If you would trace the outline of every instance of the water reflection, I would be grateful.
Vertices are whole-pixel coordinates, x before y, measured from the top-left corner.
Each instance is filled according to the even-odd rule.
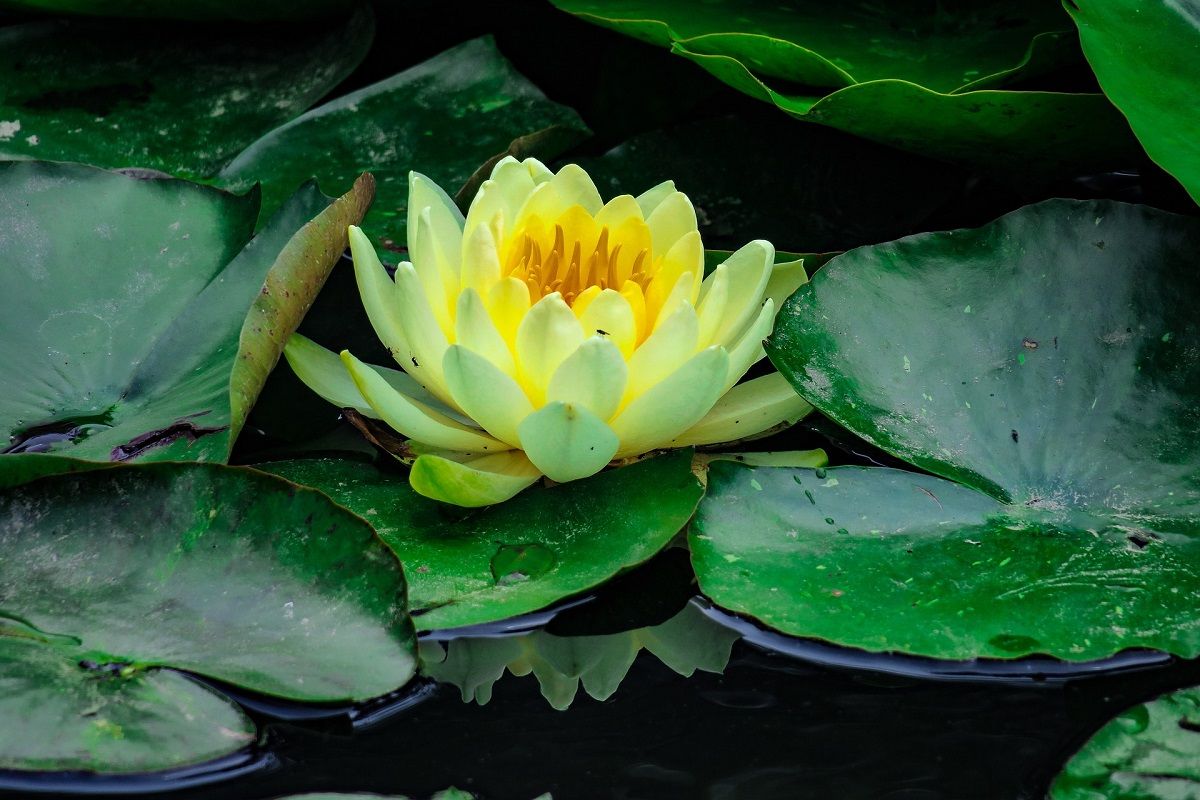
[[[420,651],[424,675],[459,688],[463,701],[485,705],[491,700],[494,687],[506,671],[517,677],[534,676],[544,697],[554,709],[565,710],[573,703],[580,687],[596,701],[605,701],[615,693],[643,648],[676,673],[688,678],[697,671],[723,673],[739,634],[709,617],[699,606],[689,603],[678,613],[662,624],[607,635],[557,636],[542,630],[517,635],[464,637],[446,641],[422,640]]]

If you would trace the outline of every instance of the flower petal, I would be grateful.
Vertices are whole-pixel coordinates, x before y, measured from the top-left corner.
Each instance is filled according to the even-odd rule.
[[[444,375],[451,394],[460,408],[491,435],[515,447],[521,446],[517,428],[520,422],[534,410],[529,398],[513,378],[507,375],[486,358],[460,345],[452,345],[446,350],[443,363]]]
[[[655,330],[680,309],[684,307],[695,309],[695,304],[690,298],[694,296],[694,279],[691,274],[686,273],[679,278],[654,318],[652,328]]]
[[[697,230],[697,218],[691,202],[686,195],[680,192],[675,192],[666,196],[658,206],[647,216],[646,222],[651,232],[654,254],[666,254],[679,238],[690,231]]]
[[[759,435],[783,423],[792,424],[812,411],[812,406],[799,396],[781,373],[774,372],[734,387],[724,394],[707,415],[696,424],[671,442],[674,447],[711,444],[748,439]]]
[[[441,361],[449,343],[428,302],[421,282],[413,266],[407,262],[401,262],[397,267],[395,275],[394,301],[409,348],[409,363],[401,362],[408,372],[410,367],[414,377],[449,405],[454,405],[442,374]]]
[[[530,296],[527,284],[516,277],[505,277],[493,286],[487,298],[489,312],[498,330],[511,347],[515,347],[516,337],[520,324],[530,309]]]
[[[728,391],[751,367],[766,355],[762,343],[770,334],[773,327],[775,313],[773,300],[768,299],[763,304],[758,315],[741,337],[728,350],[730,358],[729,370],[724,387]]]
[[[480,295],[472,288],[466,288],[459,294],[455,326],[455,342],[486,358],[508,375],[515,375],[515,364],[508,345],[500,333],[488,312]]]
[[[373,418],[379,418],[358,389],[342,361],[337,354],[298,334],[293,334],[286,344],[284,354],[289,364],[298,377],[311,389],[325,400],[340,408],[353,408],[363,415]],[[441,402],[422,387],[414,378],[400,371],[380,366],[371,367],[395,389],[444,413],[450,410],[441,406]]]
[[[458,292],[458,271],[452,269],[442,243],[438,240],[430,209],[426,209],[417,216],[415,227],[409,229],[409,241],[413,267],[421,281],[424,292],[434,316],[443,332],[448,336],[453,329],[449,305]],[[461,241],[456,241],[455,257],[461,247]]]
[[[439,185],[425,175],[410,170],[407,215],[407,231],[415,230],[417,218],[426,208],[430,209],[435,227],[435,235],[438,240],[447,244],[453,241],[456,245],[460,242],[464,225],[464,217],[454,202]],[[453,246],[454,260],[459,250],[459,246]]]
[[[596,221],[599,226],[614,229],[631,220],[639,222],[644,220],[642,210],[635,198],[630,195],[618,195],[607,202],[596,215]]]
[[[728,307],[730,291],[729,280],[729,268],[722,263],[704,281],[697,310],[700,324],[699,342],[702,347],[720,343],[714,341],[715,335],[721,327]]]
[[[807,273],[804,267],[804,259],[794,261],[774,264],[764,295],[773,300],[776,313],[781,310],[785,301],[809,280]]]
[[[629,377],[625,395],[627,401],[639,396],[652,386],[665,378],[695,354],[698,348],[699,322],[695,310],[685,302],[661,324],[629,358]]]
[[[559,294],[555,292],[545,296],[532,306],[519,325],[516,336],[517,376],[533,403],[540,405],[544,402],[546,388],[555,370],[582,342],[584,337],[580,322]]]
[[[673,180],[667,180],[649,189],[637,196],[636,201],[641,209],[642,217],[647,218],[667,197],[677,192]]]
[[[567,164],[556,173],[551,181],[563,201],[568,205],[581,205],[590,215],[595,216],[603,206],[603,202],[599,192],[588,173],[576,164]]]
[[[651,316],[657,315],[670,292],[682,274],[703,275],[704,255],[702,240],[699,232],[692,230],[680,237],[662,259],[653,278],[647,287],[646,298],[648,311]],[[695,304],[700,286],[699,282],[693,282],[694,294],[689,299]]]
[[[612,458],[620,445],[616,435],[602,419],[580,405],[555,401],[548,404],[524,419],[519,427],[522,448],[532,463],[548,477],[557,482],[566,482],[590,476],[601,470]]]
[[[555,371],[549,383],[546,395],[548,402],[560,401],[585,407],[602,420],[609,420],[618,408],[625,390],[629,369],[620,350],[610,339],[600,336],[594,336],[584,341]]]
[[[488,453],[512,449],[483,432],[466,426],[422,403],[398,391],[370,366],[360,361],[347,351],[342,351],[341,359],[359,391],[382,421],[405,436],[435,447],[473,453]]]
[[[348,236],[358,289],[366,312],[376,334],[398,363],[406,363],[410,357],[410,348],[403,332],[400,315],[394,301],[395,288],[369,240],[359,227],[351,225],[348,229]]]
[[[509,499],[536,481],[541,475],[521,451],[517,450],[460,461],[456,461],[433,454],[419,456],[413,464],[409,478],[410,484],[417,493],[432,499],[464,507],[479,507],[499,503]]]
[[[638,333],[637,322],[632,307],[624,295],[614,289],[604,289],[587,306],[579,318],[583,337],[598,335],[609,337],[618,347],[627,359],[632,353],[637,343]]]
[[[728,371],[729,357],[723,348],[711,347],[698,353],[667,377],[630,402],[611,423],[611,427],[621,440],[621,445],[615,457],[626,457],[640,454],[665,445],[695,424],[710,410],[723,392],[722,381]]]
[[[501,279],[501,268],[498,248],[491,227],[486,224],[475,228],[464,242],[460,275],[462,289],[472,288],[482,297],[486,297],[494,285]]]
[[[760,308],[772,270],[774,255],[774,246],[763,240],[754,240],[735,252],[717,269],[727,270],[728,288],[728,298],[718,326],[709,343],[727,346],[743,333]]]

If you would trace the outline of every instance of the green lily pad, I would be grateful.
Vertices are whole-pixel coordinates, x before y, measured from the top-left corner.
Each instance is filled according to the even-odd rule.
[[[1039,652],[1074,660],[1100,658],[1126,647],[1148,646],[1191,657],[1200,653],[1194,544],[1200,523],[1200,332],[1190,306],[1200,284],[1194,269],[1200,222],[1136,205],[1055,200],[1021,209],[977,230],[925,234],[849,252],[830,261],[785,305],[766,348],[773,362],[807,400],[835,421],[897,457],[977,491],[978,496],[947,482],[870,470],[834,475],[823,496],[799,474],[756,471],[748,481],[775,490],[753,495],[726,465],[716,465],[696,526],[708,555],[696,557],[702,588],[718,602],[770,621],[788,633],[939,657],[1016,656]],[[774,599],[730,582],[758,581],[758,570],[790,568],[809,575],[822,563],[831,571],[818,586],[781,586]],[[766,563],[750,556],[763,537],[784,550]],[[724,508],[736,497],[756,497],[755,504]],[[826,548],[839,547],[835,563],[824,562]],[[724,475],[730,483],[724,493],[713,487]],[[893,505],[908,516],[888,517]]]
[[[579,0],[556,0],[556,5],[589,20],[663,46],[696,63],[737,90],[774,105],[794,117],[832,127],[894,147],[988,171],[1011,182],[1043,181],[1135,162],[1139,148],[1120,113],[1100,93],[1080,94],[1026,90],[1030,79],[1078,60],[1077,46],[1068,32],[1069,20],[1057,6],[1032,0],[1000,4],[954,3],[931,9],[927,3],[884,4],[846,4],[835,7],[815,2],[796,5],[709,3],[701,9],[680,0],[647,0],[616,5]],[[1022,90],[999,88],[1021,79]]]
[[[1175,692],[1123,712],[1097,732],[1071,759],[1056,779],[1049,794],[1050,800],[1195,800],[1200,797],[1200,688],[1192,687]]]
[[[691,470],[691,450],[682,450],[602,473],[591,478],[549,488],[535,486],[501,505],[464,511],[418,496],[409,486],[406,475],[382,472],[367,463],[335,459],[318,459],[268,463],[259,467],[321,491],[367,520],[404,563],[410,583],[408,600],[419,630],[444,629],[495,621],[534,611],[599,584],[624,569],[642,563],[664,547],[688,523],[702,492]]]
[[[414,632],[406,614],[404,577],[396,560],[366,523],[332,504],[319,493],[246,469],[197,464],[152,464],[44,478],[0,494],[0,680],[6,719],[23,718],[25,725],[7,727],[23,735],[0,736],[0,768],[141,772],[202,761],[247,745],[254,729],[228,700],[169,670],[185,670],[257,692],[298,701],[343,702],[372,698],[402,686],[414,673]]]
[[[346,244],[346,226],[360,219],[371,199],[371,180],[362,180],[343,198],[332,202],[312,185],[302,188],[251,242],[258,200],[172,180],[140,180],[83,166],[34,162],[0,162],[0,213],[9,223],[0,240],[0,370],[8,379],[0,404],[0,432],[6,435],[8,452],[52,452],[88,460],[173,459],[225,461],[233,438],[286,340]],[[0,472],[16,468],[0,457]]]
[[[39,21],[0,29],[0,158],[74,161],[115,168],[146,168],[192,178],[211,176],[254,139],[301,113],[345,78],[365,56],[373,38],[374,22],[368,10],[361,10],[344,20],[317,28],[222,28],[218,31],[179,24],[169,26],[110,21],[80,20]],[[160,9],[182,5],[173,2],[148,4]],[[303,181],[299,179],[286,188],[288,195]],[[257,8],[260,4],[238,4],[240,8]]]
[[[1179,180],[1194,199],[1200,204],[1200,141],[1195,133],[1200,127],[1200,108],[1194,98],[1200,79],[1200,7],[1193,3],[1172,3],[1150,0],[1070,0],[1064,4],[1077,25],[1083,50],[1108,98],[1124,113],[1150,157]]]
[[[361,172],[368,170],[378,179],[378,199],[362,226],[378,245],[404,252],[408,173],[413,169],[428,175],[441,186],[454,187],[469,179],[480,163],[509,147],[513,140],[528,133],[558,125],[573,129],[582,137],[587,129],[574,112],[549,100],[504,59],[489,36],[467,42],[385,80],[336,99],[261,137],[218,174],[217,181],[230,189],[243,190],[260,181],[266,210],[274,209],[302,182],[315,174],[325,187],[347,186]],[[558,150],[543,153],[545,159],[558,155]]]
[[[347,11],[356,5],[356,0],[263,0],[252,4],[231,0],[172,0],[168,2],[153,0],[48,0],[0,0],[0,9],[35,11],[58,14],[75,14],[93,16],[165,18],[173,19],[261,21],[296,20],[325,17],[339,11]]]

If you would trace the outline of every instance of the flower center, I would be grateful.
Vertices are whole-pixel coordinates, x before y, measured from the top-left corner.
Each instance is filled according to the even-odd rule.
[[[656,272],[649,231],[641,220],[627,220],[614,229],[600,224],[580,207],[573,207],[551,225],[540,217],[531,217],[509,241],[504,267],[505,276],[517,277],[529,287],[531,300],[535,302],[547,294],[558,292],[569,305],[590,286],[620,291],[632,282],[644,291]]]

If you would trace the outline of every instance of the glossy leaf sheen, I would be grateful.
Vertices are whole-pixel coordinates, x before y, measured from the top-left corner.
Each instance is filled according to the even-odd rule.
[[[1050,800],[1193,800],[1200,795],[1200,689],[1192,686],[1124,711],[1097,732],[1070,760],[1056,779],[1049,794]]]
[[[269,463],[260,467],[321,491],[369,521],[405,565],[410,584],[410,605],[420,630],[442,629],[494,621],[530,612],[597,585],[627,567],[641,563],[665,546],[688,521],[702,492],[690,469],[692,452],[685,449],[553,488],[534,486],[500,505],[465,512],[415,495],[403,474],[386,474],[358,461],[327,459]]]
[[[193,178],[212,175],[257,137],[300,114],[346,77],[366,55],[375,29],[370,13],[362,10],[345,19],[319,27],[270,29],[226,27],[218,32],[189,26],[88,20],[34,22],[0,29],[0,158],[76,161],[109,168],[145,168]],[[307,174],[284,189],[285,197],[312,175]],[[182,3],[154,3],[155,8],[174,8]],[[248,9],[262,4],[237,4]]]
[[[506,149],[519,136],[557,124],[585,129],[573,111],[550,101],[503,58],[489,36],[464,43],[406,71],[325,104],[262,137],[239,155],[217,178],[221,184],[241,191],[261,181],[266,209],[276,208],[299,184],[315,174],[324,187],[347,187],[358,173],[369,170],[378,180],[378,197],[363,226],[375,243],[397,251],[406,244],[405,225],[409,170],[417,169],[451,192],[471,175],[481,162]]]
[[[1195,537],[1200,515],[1200,331],[1191,308],[1200,283],[1194,270],[1200,223],[1151,209],[1109,202],[1050,201],[1016,211],[979,230],[926,234],[852,251],[830,261],[783,309],[767,348],[773,362],[807,400],[838,423],[901,458],[980,492],[912,476],[868,471],[835,478],[825,494],[765,471],[752,479],[775,489],[750,506],[728,506],[734,497],[756,497],[726,465],[714,465],[713,478],[730,481],[724,494],[711,485],[697,524],[723,559],[697,557],[702,587],[716,600],[760,617],[789,633],[940,657],[1013,656],[1042,652],[1074,660],[1103,657],[1126,647],[1149,646],[1192,657],[1199,652]],[[757,571],[791,568],[809,575],[828,553],[835,555],[817,584],[774,582]],[[756,565],[750,563],[756,535],[792,551]],[[752,586],[780,586],[774,600]],[[764,515],[763,525],[746,525],[745,514]],[[891,507],[910,509],[903,518],[889,519]]]
[[[1200,81],[1200,6],[1189,2],[1164,2],[1160,0],[1075,0],[1065,4],[1077,25],[1083,50],[1108,98],[1124,113],[1149,156],[1181,182],[1195,200],[1200,203],[1200,120],[1200,105],[1196,101],[1196,91]]]
[[[93,460],[159,459],[226,460],[231,439],[299,315],[310,304],[345,243],[345,226],[359,218],[370,198],[370,181],[364,181],[334,205],[312,185],[302,188],[248,245],[257,210],[256,200],[172,180],[142,180],[75,165],[19,162],[0,164],[0,214],[8,223],[0,238],[0,371],[10,377],[0,401],[0,433],[6,444]],[[278,292],[269,311],[262,312],[264,279]],[[253,302],[255,310],[248,333],[242,331]],[[0,456],[0,472],[10,469]],[[47,354],[31,361],[30,352]]]

